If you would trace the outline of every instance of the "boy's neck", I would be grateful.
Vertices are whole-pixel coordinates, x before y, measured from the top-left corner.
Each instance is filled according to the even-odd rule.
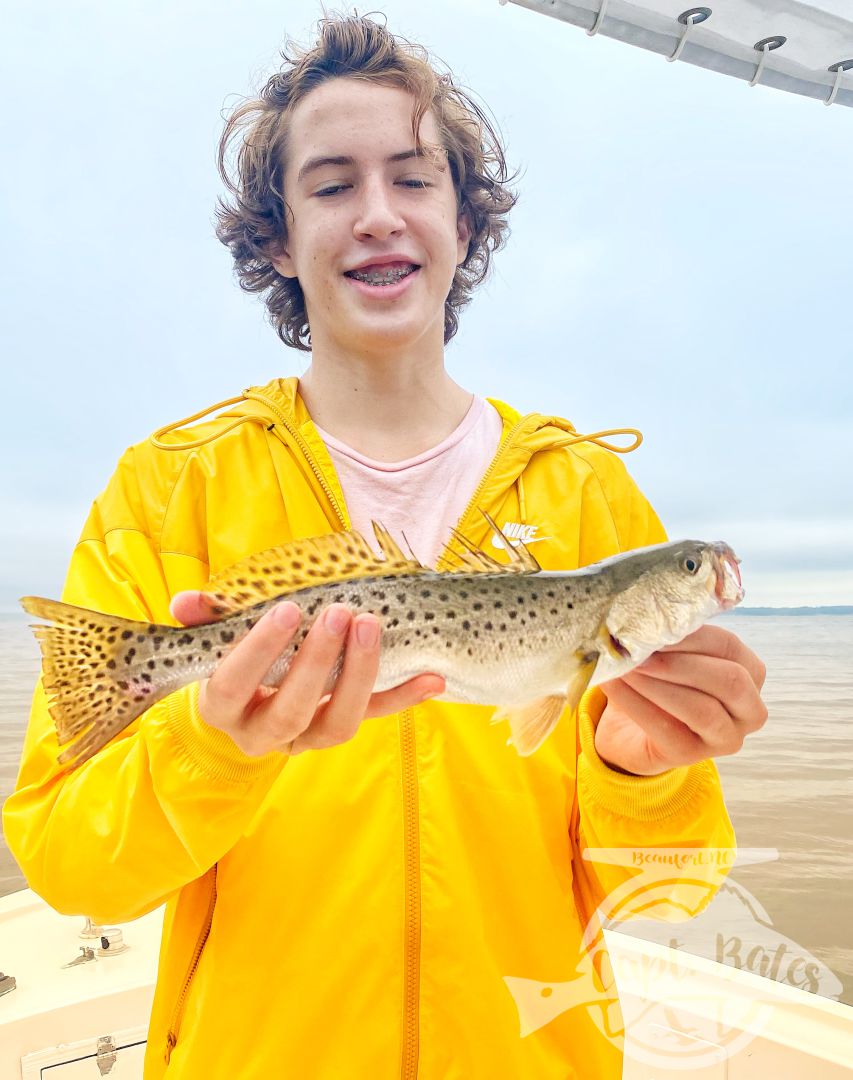
[[[450,435],[464,419],[473,399],[472,395],[453,381],[444,368],[442,356],[437,364],[407,364],[398,358],[371,358],[369,362],[353,364],[351,356],[343,363],[327,357],[318,357],[315,351],[312,363],[299,381],[299,392],[313,421],[330,434],[367,457],[384,462],[402,461],[431,449]]]

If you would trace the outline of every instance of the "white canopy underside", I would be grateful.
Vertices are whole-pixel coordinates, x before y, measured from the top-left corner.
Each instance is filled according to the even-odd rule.
[[[839,63],[852,65],[842,71],[833,102],[853,107],[853,0],[707,0],[703,5],[687,0],[604,0],[605,14],[599,25],[597,33],[671,57],[687,30],[687,38],[678,59],[751,82],[765,53],[759,84],[827,101],[835,88],[838,75],[828,68]],[[589,30],[596,24],[603,0],[509,0],[515,4]],[[711,9],[710,17],[687,28],[677,17],[697,7]],[[788,39],[779,48],[765,50],[754,48],[758,42],[777,36]]]

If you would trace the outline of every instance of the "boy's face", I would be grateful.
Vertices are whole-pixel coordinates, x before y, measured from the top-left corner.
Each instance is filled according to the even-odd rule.
[[[458,264],[467,256],[469,233],[467,222],[460,216],[449,166],[443,149],[436,159],[414,156],[415,145],[411,125],[413,98],[402,89],[341,77],[319,85],[302,100],[292,113],[285,171],[285,198],[289,207],[286,251],[271,261],[282,276],[297,277],[304,292],[314,352],[325,347],[370,352],[443,346],[444,306]],[[439,146],[439,132],[435,116],[429,111],[421,122],[420,135],[426,151]],[[395,272],[392,284],[370,284],[350,276],[356,268],[362,274]],[[414,264],[419,268],[396,281],[396,272]],[[330,157],[339,161],[318,163]]]

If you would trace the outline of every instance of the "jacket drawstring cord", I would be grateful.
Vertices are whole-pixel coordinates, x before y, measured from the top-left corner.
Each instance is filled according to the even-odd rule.
[[[163,436],[170,433],[185,425],[200,419],[221,408],[232,405],[245,400],[245,394],[230,398],[208,407],[192,415],[175,422],[165,425],[153,433],[150,437],[150,442],[157,448],[163,450],[185,450],[199,447],[209,442],[215,437],[220,437],[246,422],[253,422],[262,424],[267,429],[271,426],[268,418],[254,414],[249,414],[238,417],[223,429],[210,436],[190,442],[182,442],[171,444],[160,441]]]

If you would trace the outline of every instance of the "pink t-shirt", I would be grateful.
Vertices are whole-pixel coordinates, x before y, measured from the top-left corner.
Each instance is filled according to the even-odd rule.
[[[317,426],[318,431],[328,449],[342,487],[352,525],[375,550],[379,550],[371,524],[372,519],[379,520],[408,555],[403,533],[421,564],[432,567],[450,539],[450,529],[458,523],[502,441],[502,422],[499,412],[488,402],[476,395],[467,413],[457,428],[437,446],[409,459],[392,463],[382,462],[366,457]]]

